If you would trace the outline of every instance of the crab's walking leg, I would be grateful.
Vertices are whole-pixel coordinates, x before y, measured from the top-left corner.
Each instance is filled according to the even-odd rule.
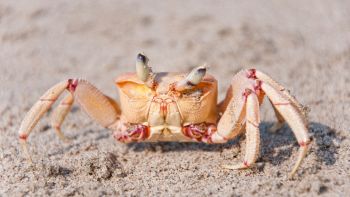
[[[74,95],[71,93],[70,93],[66,95],[66,96],[60,103],[57,108],[53,111],[51,123],[52,123],[52,127],[55,129],[56,133],[60,139],[66,142],[70,141],[66,138],[61,130],[61,126],[65,118],[70,110],[72,105],[74,102]],[[120,114],[120,112],[118,104],[111,98],[105,95],[104,95],[109,101],[116,111]]]
[[[108,128],[112,128],[115,126],[120,114],[120,110],[117,104],[110,98],[104,95],[95,87],[88,82],[84,80],[76,79],[75,80],[69,79],[69,80],[61,82],[57,84],[48,90],[35,104],[26,115],[24,119],[21,124],[19,131],[19,135],[20,141],[23,146],[25,153],[31,162],[29,153],[27,148],[26,141],[28,136],[39,120],[63,92],[65,89],[69,90],[71,94],[73,94],[78,101],[82,107],[88,114],[91,117],[95,120],[101,125]],[[66,106],[64,107],[61,102],[61,106],[59,106],[55,113],[53,123],[56,124],[57,123],[58,128],[63,121],[65,116],[68,112],[70,106]],[[68,103],[73,102],[73,96],[71,97],[67,96],[67,97],[63,99],[63,103],[67,101]]]
[[[248,80],[237,74],[233,79],[230,87],[227,92],[225,99],[218,105],[219,110],[222,115],[218,123],[217,127],[217,131],[212,135],[212,139],[213,143],[224,143],[231,139],[235,138],[237,136],[242,133],[242,129],[244,125],[245,121],[246,112],[245,107],[246,109],[246,102],[244,96],[242,95],[245,91],[249,87],[246,82]]]
[[[120,109],[112,99],[105,95],[95,87],[85,80],[79,80],[79,84],[74,92],[74,95],[78,102],[88,115],[103,127],[109,128],[113,126],[119,118],[120,114]]]
[[[249,89],[246,89],[245,93],[246,97],[246,147],[244,159],[244,162],[242,163],[231,165],[223,165],[224,168],[233,169],[241,169],[248,168],[255,163],[255,162],[258,157],[260,149],[260,139],[259,126],[260,122],[259,111],[259,103],[257,95]]]
[[[307,123],[307,118],[306,112],[307,114],[305,107],[300,104],[295,98],[295,97],[290,94],[288,90],[281,85],[270,77],[264,73],[260,71],[253,69],[251,69],[248,71],[254,73],[255,77],[260,80],[266,83],[267,83],[286,97],[290,100],[291,104],[295,106],[299,113],[300,113],[306,117],[303,119],[303,123],[304,121],[306,125]]]
[[[61,130],[61,126],[66,116],[70,110],[72,105],[74,101],[74,98],[72,94],[70,93],[66,95],[66,96],[60,103],[57,108],[53,111],[51,122],[53,128],[55,129],[56,133],[61,140],[67,142],[68,140],[64,135]]]
[[[264,91],[278,111],[283,117],[289,125],[294,133],[300,146],[299,153],[297,161],[288,177],[293,176],[300,165],[307,152],[308,146],[310,142],[304,118],[300,112],[295,106],[295,103],[287,96],[276,89],[271,85],[267,83],[262,83],[261,86],[262,90]]]
[[[282,115],[281,115],[273,104],[271,101],[271,103],[275,113],[276,119],[277,117],[277,122],[273,124],[271,128],[269,128],[269,131],[273,133],[274,133],[281,128],[282,128],[283,124],[284,126],[285,121]]]
[[[68,81],[64,81],[57,84],[51,88],[45,93],[40,97],[39,101],[37,101],[27,114],[23,120],[19,129],[19,134],[20,142],[27,157],[30,162],[32,161],[27,147],[26,141],[29,134],[39,120],[43,115],[51,106],[57,99],[62,92],[66,89],[73,86],[72,81],[70,80]]]

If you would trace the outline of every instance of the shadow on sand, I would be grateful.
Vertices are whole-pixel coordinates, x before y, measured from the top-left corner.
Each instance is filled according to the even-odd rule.
[[[268,132],[268,128],[273,124],[270,122],[263,122],[260,124],[261,144],[260,161],[268,162],[274,165],[278,165],[291,157],[293,152],[292,149],[297,149],[299,146],[289,126],[286,123],[280,130],[275,133]],[[309,152],[314,151],[318,159],[323,164],[328,165],[332,165],[337,161],[335,156],[339,147],[335,144],[336,136],[335,131],[328,126],[314,122],[309,123],[309,132],[312,141],[311,145],[311,149]],[[139,152],[146,150],[155,152],[160,145],[162,152],[179,151],[195,151],[199,150],[211,152],[220,152],[224,149],[228,149],[240,146],[239,140],[243,140],[244,136],[243,134],[242,136],[232,140],[225,144],[218,144],[190,143],[167,142],[145,143],[133,143],[126,145],[134,151]]]

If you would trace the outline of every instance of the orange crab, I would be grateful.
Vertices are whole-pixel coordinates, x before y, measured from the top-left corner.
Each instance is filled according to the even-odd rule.
[[[224,168],[233,169],[244,169],[253,166],[258,157],[260,142],[259,126],[260,122],[259,107],[263,100],[265,93],[272,103],[278,122],[273,126],[273,130],[279,129],[285,121],[290,125],[300,145],[299,156],[289,176],[293,176],[297,170],[306,154],[310,140],[308,135],[306,115],[303,108],[287,90],[265,74],[254,69],[243,70],[236,74],[233,78],[225,99],[217,105],[217,81],[213,76],[206,74],[206,68],[202,66],[193,69],[189,74],[181,73],[170,73],[164,72],[154,73],[148,65],[148,58],[142,54],[138,54],[136,62],[136,73],[124,74],[115,80],[120,94],[120,106],[111,98],[103,94],[95,87],[85,80],[77,79],[67,79],[50,88],[30,110],[22,121],[19,131],[19,137],[25,152],[30,160],[26,142],[29,134],[39,120],[65,90],[71,92],[60,103],[53,113],[52,125],[61,139],[65,139],[60,127],[65,117],[69,111],[76,98],[83,109],[96,121],[101,125],[112,130],[115,139],[122,142],[140,142],[169,141],[219,143],[224,143],[236,137],[245,130],[246,138],[246,149],[243,162],[231,165],[223,165]]]

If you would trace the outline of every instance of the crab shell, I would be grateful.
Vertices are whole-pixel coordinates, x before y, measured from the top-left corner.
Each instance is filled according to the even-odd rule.
[[[148,134],[144,141],[192,141],[194,140],[185,135],[183,131],[186,126],[203,123],[206,125],[216,125],[217,121],[217,81],[213,76],[206,74],[203,78],[201,82],[197,85],[193,89],[181,92],[175,90],[174,85],[177,82],[182,80],[186,77],[187,73],[174,73],[162,72],[155,74],[153,83],[151,87],[139,79],[135,73],[124,74],[116,79],[116,84],[119,90],[121,111],[121,125],[116,133],[124,133],[128,128],[124,125],[144,125],[148,130]]]

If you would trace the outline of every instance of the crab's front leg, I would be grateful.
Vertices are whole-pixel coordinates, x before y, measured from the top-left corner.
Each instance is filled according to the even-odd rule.
[[[218,124],[218,131],[212,136],[213,142],[219,143],[231,139],[240,134],[244,123],[246,126],[246,138],[247,136],[245,158],[241,164],[227,165],[223,166],[226,168],[233,169],[238,169],[247,168],[253,165],[258,157],[260,137],[259,130],[259,105],[262,101],[265,94],[267,95],[274,107],[279,123],[280,124],[285,120],[291,127],[300,145],[299,155],[291,173],[290,172],[290,177],[294,175],[306,154],[308,145],[310,141],[307,130],[307,121],[301,105],[281,86],[266,75],[254,69],[249,70],[244,70],[238,73],[233,79],[229,90],[225,99],[219,106],[223,114]]]

